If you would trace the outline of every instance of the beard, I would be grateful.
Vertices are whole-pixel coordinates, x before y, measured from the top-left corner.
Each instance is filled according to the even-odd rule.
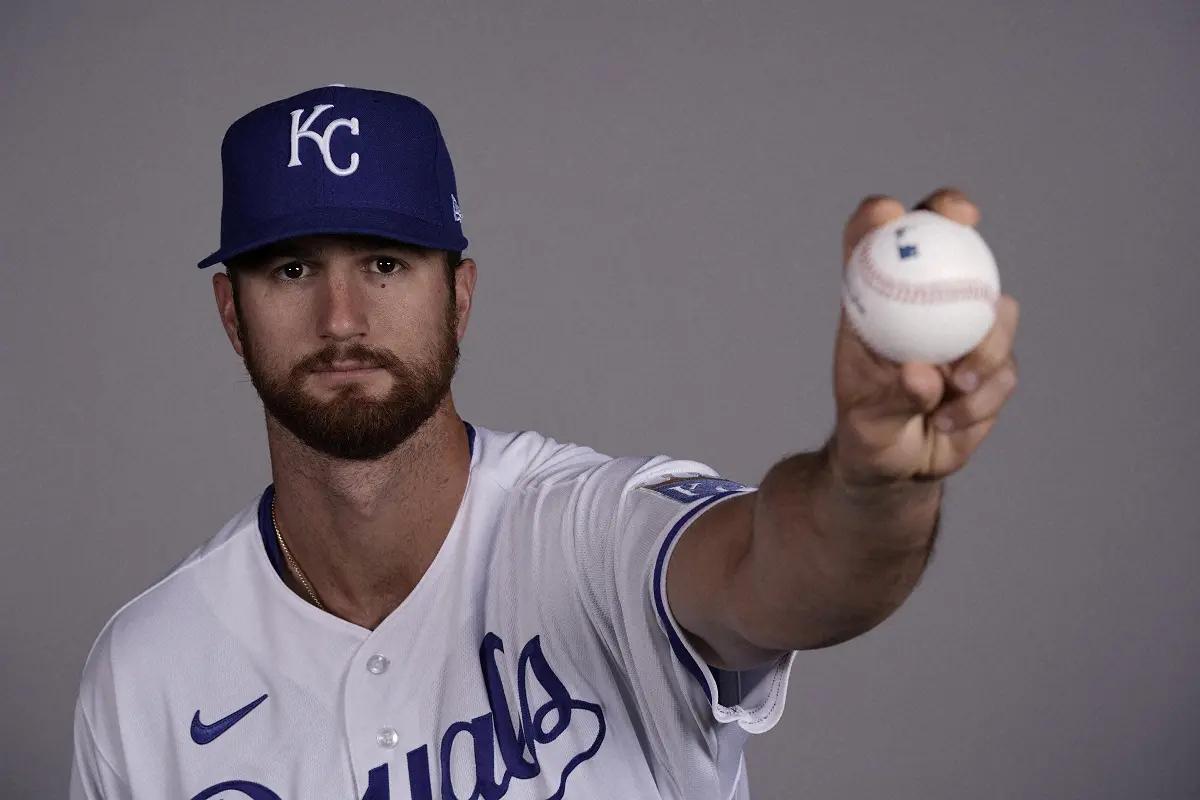
[[[456,335],[457,314],[452,295],[433,346],[416,359],[406,362],[389,352],[369,348],[362,344],[331,345],[299,361],[290,370],[276,369],[257,357],[248,335],[242,339],[245,366],[267,412],[308,447],[332,458],[356,461],[379,460],[405,442],[431,418],[449,392],[461,354]],[[386,370],[392,376],[392,388],[381,398],[372,397],[354,382],[339,387],[333,400],[321,401],[304,392],[302,387],[308,375],[318,370],[330,368],[332,362],[350,360]]]

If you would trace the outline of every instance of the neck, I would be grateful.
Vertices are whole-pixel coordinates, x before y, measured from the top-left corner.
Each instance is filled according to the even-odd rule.
[[[342,462],[311,450],[268,415],[267,428],[276,498],[276,517],[282,537],[328,612],[372,630],[404,600],[426,571],[445,540],[463,498],[470,467],[470,451],[465,427],[448,396],[442,407],[412,437],[382,459],[369,462]],[[308,598],[295,576],[288,574],[288,583],[301,597]]]

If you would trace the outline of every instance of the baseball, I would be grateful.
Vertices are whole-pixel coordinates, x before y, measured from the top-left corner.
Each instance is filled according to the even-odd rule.
[[[873,230],[854,248],[844,273],[842,303],[852,328],[871,350],[896,363],[916,361],[939,365],[955,361],[975,348],[993,326],[1000,287],[998,270],[992,252],[977,231],[933,212],[915,211]]]

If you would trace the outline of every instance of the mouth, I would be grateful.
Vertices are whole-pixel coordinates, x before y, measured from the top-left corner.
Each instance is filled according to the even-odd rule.
[[[318,371],[329,371],[333,372],[352,371],[378,368],[377,365],[365,362],[353,361],[335,361],[324,367],[319,368]]]
[[[334,362],[333,364],[313,370],[317,374],[331,376],[339,376],[350,377],[369,374],[380,370],[381,368],[377,366],[360,362]]]

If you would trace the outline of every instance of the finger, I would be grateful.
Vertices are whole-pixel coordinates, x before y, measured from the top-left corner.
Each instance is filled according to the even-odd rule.
[[[958,360],[953,369],[953,383],[959,389],[966,392],[972,391],[994,373],[1003,367],[1011,360],[1014,341],[1019,319],[1019,304],[1011,297],[1003,294],[997,302],[995,322],[983,340],[969,353]]]
[[[843,262],[848,261],[850,255],[862,238],[874,228],[903,216],[907,212],[902,204],[893,198],[881,195],[870,195],[863,200],[846,224],[843,237]]]
[[[914,209],[919,210],[925,210],[940,214],[962,224],[975,227],[980,221],[980,212],[977,206],[969,200],[965,192],[952,187],[944,187],[934,192],[922,200]]]
[[[856,400],[847,404],[855,410],[857,419],[874,421],[885,420],[906,420],[925,415],[936,409],[945,397],[946,384],[940,373],[930,365],[916,363],[890,369],[888,378],[860,394]]]
[[[998,417],[994,416],[963,429],[957,429],[951,434],[935,438],[931,474],[944,477],[953,473],[962,467],[987,437],[998,421]]]
[[[1011,364],[990,375],[976,390],[960,396],[938,409],[933,419],[934,427],[945,433],[963,430],[995,417],[1014,392],[1017,385],[1017,375],[1015,364]]]
[[[909,403],[906,409],[918,414],[926,414],[932,412],[942,400],[945,394],[946,384],[944,376],[935,366],[917,362],[902,365],[899,378]]]

